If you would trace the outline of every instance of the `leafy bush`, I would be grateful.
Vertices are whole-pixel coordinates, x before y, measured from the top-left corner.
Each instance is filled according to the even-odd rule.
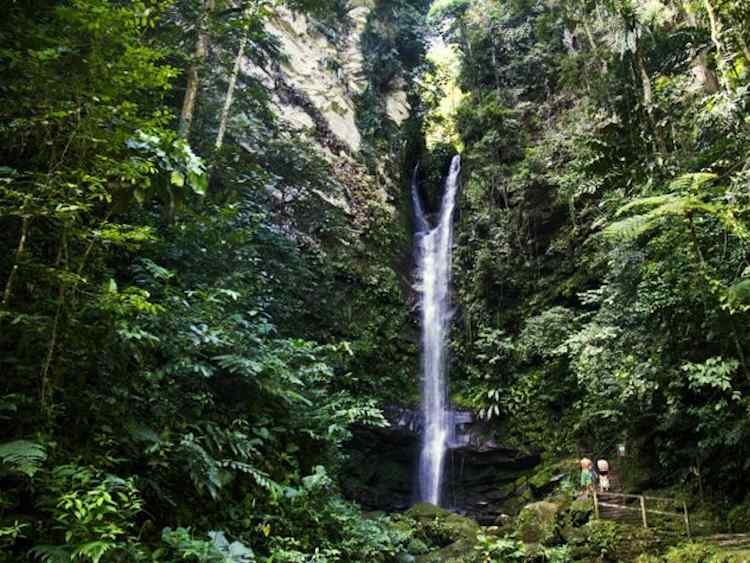
[[[552,563],[570,563],[573,561],[570,548],[567,546],[554,546],[550,547],[546,546],[540,546],[538,555],[542,557],[545,562]]]
[[[323,557],[327,561],[347,561],[359,559],[384,562],[393,560],[399,553],[405,553],[413,532],[408,527],[394,526],[387,517],[366,518],[356,506],[337,496],[334,483],[322,466],[318,466],[311,475],[303,478],[301,488],[274,497],[271,504],[271,512],[267,521],[270,544],[270,553],[280,561],[307,561],[312,556]],[[271,514],[282,514],[281,520]]]
[[[77,559],[97,563],[106,554],[118,549],[126,549],[132,539],[136,516],[142,511],[142,501],[132,479],[124,479],[100,471],[94,468],[75,465],[63,465],[55,468],[48,478],[43,506],[55,523],[52,528],[53,536],[49,539],[57,539],[59,543],[35,546],[32,552],[45,561],[64,561]]]
[[[482,534],[477,535],[477,544],[474,549],[477,551],[478,559],[483,562],[506,562],[510,563],[516,561],[520,562],[526,561],[527,551],[523,542],[508,538],[498,538]]]
[[[700,543],[690,543],[670,548],[665,555],[665,559],[667,563],[708,563],[717,552],[717,549],[713,546]]]
[[[516,539],[505,537],[500,538],[479,534],[477,538],[477,543],[474,548],[477,553],[477,563],[504,563],[536,561],[550,563],[569,563],[573,561],[569,546],[548,546],[538,545],[530,546]]]
[[[587,538],[588,546],[593,553],[603,558],[612,558],[618,551],[623,540],[620,527],[617,523],[611,521],[601,520],[593,520],[584,527],[587,533]]]
[[[170,556],[182,561],[195,561],[201,563],[251,563],[255,561],[254,555],[251,549],[237,541],[229,543],[223,532],[209,532],[210,540],[198,540],[192,536],[189,529],[181,528],[173,529],[167,528],[162,531],[162,541],[170,547],[157,550],[154,556],[158,558],[163,557],[168,551]]]
[[[727,524],[731,532],[742,533],[747,533],[750,529],[750,499],[746,499],[743,503],[736,506],[729,511],[727,515]]]

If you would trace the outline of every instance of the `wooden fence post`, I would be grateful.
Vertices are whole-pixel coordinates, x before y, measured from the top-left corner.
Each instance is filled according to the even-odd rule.
[[[687,506],[686,502],[683,502],[684,519],[685,523],[688,540],[692,539],[691,538],[691,533],[689,515]]]
[[[594,489],[593,493],[594,507],[595,519],[598,520],[599,518],[599,511],[598,496],[595,489]]]
[[[648,528],[646,511],[645,504],[645,500],[643,496],[639,496],[640,502],[642,517],[643,526],[644,528]]]

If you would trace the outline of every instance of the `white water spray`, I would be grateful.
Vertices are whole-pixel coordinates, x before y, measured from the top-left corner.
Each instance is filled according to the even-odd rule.
[[[452,315],[450,295],[453,218],[461,168],[460,156],[454,156],[447,180],[437,223],[431,230],[423,210],[417,189],[416,174],[412,187],[412,194],[418,243],[417,274],[421,287],[422,377],[423,440],[419,466],[420,499],[435,505],[440,505],[446,452],[452,438],[453,424],[447,401],[447,356],[446,349]]]

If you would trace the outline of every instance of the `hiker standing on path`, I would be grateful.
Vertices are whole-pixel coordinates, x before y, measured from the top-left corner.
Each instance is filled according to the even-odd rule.
[[[593,464],[591,460],[585,457],[580,460],[581,471],[580,480],[580,485],[583,490],[583,493],[586,497],[593,492]]]
[[[599,476],[599,488],[601,493],[605,493],[609,491],[610,487],[609,470],[609,465],[606,459],[600,459],[597,461],[597,465]]]

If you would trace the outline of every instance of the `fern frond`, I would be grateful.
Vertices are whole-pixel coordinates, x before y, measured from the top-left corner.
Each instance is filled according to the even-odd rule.
[[[219,462],[215,459],[197,442],[192,434],[188,434],[182,438],[180,445],[182,450],[186,454],[188,473],[196,488],[200,492],[206,490],[209,494],[215,500],[219,498],[219,490],[223,487],[224,483],[221,477]]]
[[[48,545],[39,545],[32,548],[30,552],[34,557],[46,563],[69,563],[72,559],[72,550],[70,546]]]
[[[652,207],[650,211],[615,222],[604,229],[605,237],[623,240],[631,240],[639,236],[657,226],[661,220],[669,216],[679,216],[686,217],[693,213],[698,212],[713,216],[724,222],[723,212],[718,206],[703,202],[694,197],[679,196],[673,193],[661,196],[655,196],[637,199],[617,211],[616,216],[637,208]]]
[[[72,555],[74,559],[79,558],[83,560],[88,560],[94,563],[99,563],[102,557],[109,551],[115,548],[116,544],[110,541],[92,541],[76,546]]]
[[[615,216],[619,217],[631,211],[636,210],[656,207],[670,203],[678,197],[674,194],[664,194],[662,195],[652,196],[636,199],[622,207],[616,212]]]
[[[24,440],[11,441],[0,445],[0,462],[14,472],[23,474],[29,477],[33,477],[47,457],[46,448],[40,443]]]
[[[730,209],[717,215],[719,219],[727,230],[741,239],[746,240],[750,240],[750,232],[745,224],[736,218],[734,214]]]
[[[606,227],[603,232],[605,237],[622,241],[629,241],[637,238],[654,227],[657,222],[652,218],[647,215],[636,215],[613,223]]]
[[[698,190],[704,185],[713,181],[719,178],[718,174],[710,173],[689,173],[681,176],[672,181],[668,186],[670,191]]]
[[[230,354],[226,355],[221,355],[214,358],[222,368],[232,373],[237,375],[254,377],[261,373],[263,369],[262,364],[255,360],[247,358],[243,356],[235,354]]]
[[[247,474],[252,477],[255,482],[262,488],[272,493],[280,494],[283,490],[282,486],[270,478],[268,474],[258,469],[247,463],[231,460],[225,460],[220,463],[223,467]]]

